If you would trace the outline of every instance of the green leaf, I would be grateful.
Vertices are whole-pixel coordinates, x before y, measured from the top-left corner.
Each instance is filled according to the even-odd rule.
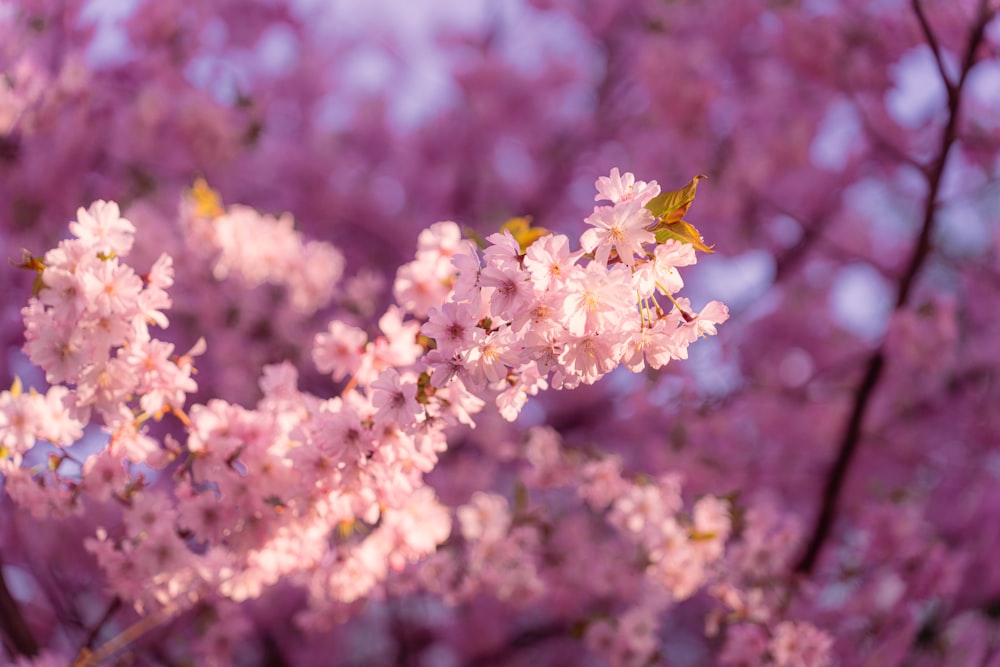
[[[705,244],[699,232],[693,225],[682,220],[655,228],[655,237],[658,244],[662,244],[669,239],[674,239],[680,242],[692,245],[697,250],[708,253],[713,253],[712,247]]]
[[[703,175],[698,175],[682,188],[678,190],[662,193],[652,199],[646,204],[646,208],[657,218],[668,224],[681,221],[694,200],[698,181],[707,177]]]

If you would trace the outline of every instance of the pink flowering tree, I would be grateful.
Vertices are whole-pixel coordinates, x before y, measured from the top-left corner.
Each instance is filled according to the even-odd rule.
[[[358,26],[326,3],[140,1],[118,11],[95,3],[24,0],[0,6],[0,246],[9,260],[0,312],[0,624],[5,662],[26,665],[926,665],[999,665],[1000,570],[993,564],[1000,527],[997,403],[997,173],[1000,166],[1000,8],[994,0],[839,2],[552,0],[510,3],[463,23],[452,6],[421,52],[386,19]],[[436,89],[420,64],[434,54]]]

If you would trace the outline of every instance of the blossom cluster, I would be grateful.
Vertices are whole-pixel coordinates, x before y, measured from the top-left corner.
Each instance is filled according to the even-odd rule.
[[[265,284],[285,287],[293,310],[309,315],[329,303],[345,268],[343,254],[330,243],[305,239],[295,227],[294,217],[287,213],[277,216],[263,214],[249,206],[233,205],[223,208],[218,196],[203,180],[199,180],[182,202],[180,219],[187,247],[211,262],[213,278],[221,280],[233,275],[250,288]]]
[[[144,423],[172,411],[181,413],[187,396],[198,388],[192,376],[192,357],[202,349],[201,341],[185,355],[174,355],[174,344],[152,337],[151,326],[168,327],[165,311],[172,304],[166,290],[173,284],[172,258],[164,254],[142,276],[122,261],[132,248],[134,227],[114,202],[97,201],[87,209],[79,209],[69,228],[74,237],[63,241],[41,258],[27,257],[25,266],[39,271],[36,295],[22,311],[25,329],[24,352],[44,373],[51,386],[43,397],[34,391],[23,393],[16,382],[14,390],[0,394],[5,455],[2,459],[8,492],[39,513],[49,509],[60,513],[72,510],[83,487],[61,477],[62,463],[77,464],[87,473],[113,459],[108,474],[114,476],[122,461],[160,465],[166,462],[158,443],[145,432]],[[80,462],[65,450],[82,437],[84,424],[98,422],[109,437],[105,450]],[[22,464],[24,454],[44,440],[61,450],[47,468],[52,480]]]
[[[0,425],[9,492],[21,503],[33,502],[25,486],[49,495],[38,511],[53,511],[59,495],[117,501],[124,507],[121,525],[102,527],[87,543],[116,595],[146,614],[157,609],[174,613],[219,595],[236,603],[258,597],[282,579],[308,590],[310,606],[299,618],[303,627],[320,628],[351,604],[375,595],[388,578],[452,538],[454,521],[466,550],[464,573],[443,596],[456,601],[486,589],[502,599],[530,599],[545,589],[536,567],[548,546],[537,526],[514,517],[502,496],[479,494],[452,515],[424,480],[448,446],[446,427],[473,426],[489,392],[497,390],[500,414],[513,421],[528,395],[551,386],[564,389],[594,382],[621,364],[635,371],[686,357],[688,345],[726,319],[726,307],[715,301],[695,315],[674,293],[684,285],[676,269],[694,263],[694,250],[675,240],[656,243],[654,215],[644,207],[659,187],[615,172],[597,182],[599,196],[612,204],[596,207],[576,252],[564,235],[543,235],[523,247],[510,231],[490,236],[481,261],[477,247],[460,238],[455,223],[437,223],[421,235],[415,261],[401,269],[394,288],[403,307],[391,306],[380,318],[376,335],[337,319],[314,338],[313,360],[320,371],[348,384],[330,399],[299,390],[297,370],[288,362],[267,366],[258,386],[263,396],[252,409],[217,398],[185,408],[186,396],[196,390],[192,357],[205,349],[204,341],[182,357],[150,334],[151,323],[166,328],[172,259],[163,254],[144,276],[122,262],[132,248],[134,228],[113,203],[97,202],[69,226],[75,238],[25,265],[40,271],[37,295],[24,310],[27,354],[53,386],[45,396],[16,387],[0,396]],[[542,431],[530,437],[531,484],[546,490],[579,475],[591,480],[580,497],[642,557],[630,562],[672,600],[687,598],[706,581],[706,566],[720,557],[730,525],[721,501],[702,498],[685,519],[677,480],[636,485],[605,466],[562,461],[555,432]],[[207,246],[216,245],[215,272],[249,271],[259,260],[234,251],[267,220],[233,206],[226,214],[192,216]],[[24,454],[41,439],[64,451],[49,475],[20,465]],[[78,462],[73,447],[93,417],[109,435],[105,448]],[[145,423],[172,413],[186,432],[184,438],[151,436]],[[156,485],[137,464],[170,469]],[[58,472],[64,461],[79,463],[73,474]],[[672,301],[668,312],[655,301],[657,293]],[[271,235],[292,233],[279,222]]]
[[[517,489],[513,501],[495,492],[476,491],[455,510],[455,535],[442,547],[417,567],[414,579],[402,589],[427,591],[454,605],[467,604],[479,595],[499,599],[516,610],[541,609],[577,629],[587,646],[614,667],[649,664],[659,654],[661,616],[718,577],[714,571],[730,535],[732,507],[728,501],[708,495],[689,503],[682,498],[680,480],[675,474],[651,478],[626,472],[620,457],[569,446],[552,427],[535,427],[504,458],[517,466]]]
[[[678,268],[696,263],[694,247],[671,238],[657,243],[655,217],[646,205],[661,191],[656,182],[635,181],[634,175],[613,170],[609,176],[598,179],[596,199],[611,202],[597,207],[585,221],[591,226],[580,237],[581,250],[572,250],[567,235],[545,234],[525,247],[509,230],[489,236],[481,255],[473,242],[461,239],[458,225],[441,221],[419,236],[417,259],[400,269],[394,288],[396,298],[410,313],[428,318],[420,331],[434,341],[435,348],[427,357],[431,386],[441,388],[457,381],[477,393],[488,386],[500,392],[496,400],[503,417],[514,421],[528,397],[551,385],[558,389],[593,383],[622,364],[635,373],[647,365],[657,370],[673,359],[686,359],[688,346],[702,336],[716,334],[716,326],[728,319],[728,309],[720,302],[712,301],[697,313],[692,312],[688,300],[673,296],[684,286]],[[659,294],[672,304],[666,311],[656,299]]]

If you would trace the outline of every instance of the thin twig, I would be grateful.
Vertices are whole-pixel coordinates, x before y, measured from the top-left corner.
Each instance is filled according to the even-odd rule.
[[[912,5],[925,38],[932,51],[939,73],[948,93],[950,103],[952,98],[958,94],[958,90],[956,85],[952,83],[946,69],[940,45],[924,11],[921,0],[912,0]]]
[[[174,613],[170,610],[162,609],[142,618],[119,634],[103,644],[92,652],[85,648],[80,653],[73,667],[97,667],[116,653],[137,640],[160,624],[170,619]]]
[[[115,596],[102,616],[98,621],[91,629],[82,647],[88,650],[93,648],[97,638],[104,627],[111,618],[122,606],[122,601],[120,597]]]

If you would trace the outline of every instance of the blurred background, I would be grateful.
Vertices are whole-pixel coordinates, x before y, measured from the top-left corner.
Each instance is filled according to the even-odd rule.
[[[18,264],[24,249],[39,254],[59,241],[78,207],[97,199],[116,200],[139,229],[135,263],[148,267],[161,251],[174,255],[178,276],[168,335],[183,351],[204,334],[209,350],[198,363],[199,401],[215,396],[250,405],[260,396],[254,380],[264,365],[288,358],[302,370],[304,387],[326,396],[337,388],[310,368],[309,343],[334,312],[368,329],[389,302],[395,268],[412,258],[418,231],[445,218],[487,235],[515,215],[576,238],[594,204],[594,180],[616,167],[672,190],[705,173],[689,218],[714,248],[690,274],[684,293],[698,309],[713,298],[727,302],[733,316],[716,337],[692,348],[692,358],[661,373],[619,374],[577,392],[552,392],[531,404],[514,427],[494,420],[456,440],[432,480],[445,502],[465,503],[479,479],[507,493],[490,452],[529,425],[550,424],[570,443],[619,452],[630,472],[682,474],[686,494],[733,494],[747,511],[767,512],[790,531],[787,541],[769,548],[766,590],[779,596],[781,613],[808,620],[834,637],[838,665],[1000,664],[996,610],[1000,607],[1000,426],[997,413],[1000,291],[1000,23],[995,0],[441,0],[379,1],[179,0],[0,0],[0,253]],[[302,236],[334,244],[346,257],[345,277],[328,303],[310,313],[294,307],[279,284],[257,287],[213,278],[204,253],[178,225],[180,199],[199,177],[230,202],[293,216]],[[26,565],[51,547],[52,534],[24,536],[25,522],[6,499],[2,508],[4,573],[27,605],[54,614],[41,592],[59,569]],[[21,310],[31,292],[32,273],[9,267],[2,273],[0,384],[45,385],[22,353]],[[716,664],[723,640],[704,638],[704,601],[694,603],[663,631],[663,664]],[[539,664],[544,638],[478,663],[453,644],[411,664]],[[424,629],[434,637],[461,636],[465,624],[518,617],[514,610],[480,611]],[[276,631],[268,636],[294,664],[326,664]],[[399,647],[399,630],[369,616],[367,634]],[[343,650],[335,664],[402,664]],[[81,540],[94,526],[83,521],[68,532]],[[49,585],[49,596],[87,583]],[[561,664],[591,664],[572,651]]]

